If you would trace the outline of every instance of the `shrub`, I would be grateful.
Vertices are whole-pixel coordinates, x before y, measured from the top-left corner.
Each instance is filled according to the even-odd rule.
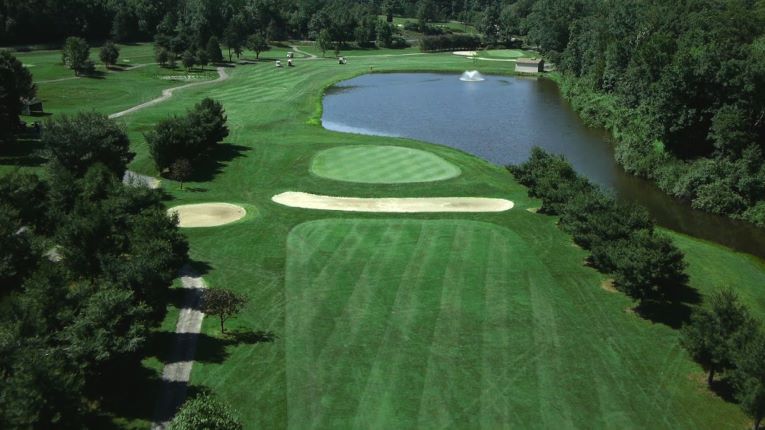
[[[611,242],[627,238],[636,231],[643,230],[650,230],[654,227],[647,212],[644,208],[631,204],[621,203],[597,190],[591,192],[581,193],[573,198],[565,205],[560,218],[560,225],[562,229],[573,236],[574,242],[586,249],[590,249],[601,242]]]
[[[612,270],[614,275],[616,287],[634,299],[641,301],[655,299],[659,300],[664,299],[668,288],[683,284],[688,280],[685,271],[686,266],[683,253],[673,245],[672,241],[666,236],[646,231],[638,231],[629,238],[605,243],[605,249],[607,257],[610,261],[599,260]]]
[[[169,424],[166,430],[240,430],[244,427],[229,407],[212,396],[207,394],[203,394],[185,402]]]
[[[761,201],[756,204],[745,211],[740,215],[740,218],[759,226],[765,227],[765,201]]]

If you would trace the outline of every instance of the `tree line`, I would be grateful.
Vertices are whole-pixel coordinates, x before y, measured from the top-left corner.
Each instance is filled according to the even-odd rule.
[[[539,212],[560,217],[559,226],[573,237],[575,243],[590,252],[589,263],[597,269],[614,277],[616,288],[640,302],[666,300],[674,288],[686,283],[684,254],[666,236],[656,230],[653,222],[645,209],[637,205],[618,201],[590,183],[587,179],[577,174],[571,165],[563,157],[550,154],[538,147],[534,147],[528,161],[519,165],[508,167],[518,182],[529,188],[529,195],[543,200]]]
[[[749,0],[685,0],[674,2],[655,0],[522,0],[509,3],[500,13],[496,34],[522,34],[528,44],[538,47],[562,71],[561,84],[564,94],[588,124],[607,128],[616,136],[616,160],[629,172],[652,180],[668,194],[690,202],[694,208],[742,219],[765,226],[765,49],[765,2]]]
[[[30,0],[21,2],[16,0],[0,0],[0,45],[58,42],[69,36],[79,36],[90,40],[149,41],[158,33],[158,28],[171,23],[192,26],[202,44],[214,35],[221,38],[231,23],[241,24],[241,17],[253,17],[257,28],[272,40],[315,38],[320,30],[325,28],[338,35],[338,39],[352,40],[358,27],[371,26],[360,22],[381,15],[391,18],[395,15],[410,17],[417,17],[425,23],[452,19],[470,22],[476,19],[491,1],[484,0],[453,1],[449,0],[171,0]]]
[[[576,173],[571,165],[563,157],[550,154],[537,146],[526,163],[507,167],[518,181],[527,187],[530,196],[541,199],[542,205],[538,212],[559,217],[558,227],[571,235],[575,243],[590,252],[588,263],[601,272],[613,276],[615,287],[643,305],[652,302],[664,302],[688,281],[683,253],[672,243],[671,239],[656,230],[646,210],[634,204],[617,201]],[[758,430],[765,413],[765,335],[761,321],[757,320],[731,289],[726,289],[712,295],[707,306],[700,306],[692,312],[690,319],[681,329],[680,343],[707,373],[707,384],[712,386],[716,374],[722,373],[733,388],[735,397],[742,409],[753,418],[754,429]]]
[[[97,113],[81,113],[48,121],[43,129],[42,142],[47,162],[43,175],[13,173],[0,178],[0,353],[0,428],[83,428],[97,414],[104,395],[111,392],[126,370],[139,368],[150,330],[163,321],[168,301],[169,286],[187,257],[188,244],[175,225],[177,221],[168,217],[161,192],[145,188],[124,186],[121,180],[132,157],[126,132],[120,125]]]

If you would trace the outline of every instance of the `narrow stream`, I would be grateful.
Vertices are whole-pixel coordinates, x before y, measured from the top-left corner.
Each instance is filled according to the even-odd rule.
[[[648,181],[627,174],[614,162],[613,147],[606,131],[586,127],[563,99],[554,82],[525,78],[489,76],[483,82],[463,82],[455,75],[420,73],[364,75],[338,84],[328,91],[323,101],[323,124],[325,128],[343,132],[406,137],[457,148],[499,165],[515,164],[527,160],[532,147],[537,146],[565,156],[580,173],[599,185],[612,190],[618,198],[636,202],[646,207],[659,225],[683,233],[722,244],[733,249],[765,258],[765,230],[746,223],[698,211],[666,195]]]

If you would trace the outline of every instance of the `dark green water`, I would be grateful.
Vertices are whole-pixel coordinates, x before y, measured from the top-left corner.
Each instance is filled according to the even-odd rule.
[[[414,73],[366,75],[340,83],[328,92],[323,102],[323,125],[328,129],[345,132],[406,137],[457,148],[500,165],[514,164],[526,161],[533,146],[540,146],[552,152],[564,155],[574,166],[578,172],[598,184],[613,191],[617,198],[636,202],[646,207],[659,225],[683,233],[722,244],[731,248],[765,258],[765,231],[745,223],[695,210],[688,205],[667,196],[649,182],[626,174],[614,161],[612,144],[606,131],[585,127],[563,99],[554,83],[544,80],[489,76],[483,82],[462,82],[457,75]]]

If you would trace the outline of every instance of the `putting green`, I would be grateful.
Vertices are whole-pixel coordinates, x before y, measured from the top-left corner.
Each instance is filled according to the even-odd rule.
[[[314,158],[311,167],[311,171],[318,176],[339,181],[367,183],[386,183],[390,184],[438,181],[457,177],[461,172],[459,168],[436,155],[429,152],[410,148],[395,146],[341,146],[319,152]]]

